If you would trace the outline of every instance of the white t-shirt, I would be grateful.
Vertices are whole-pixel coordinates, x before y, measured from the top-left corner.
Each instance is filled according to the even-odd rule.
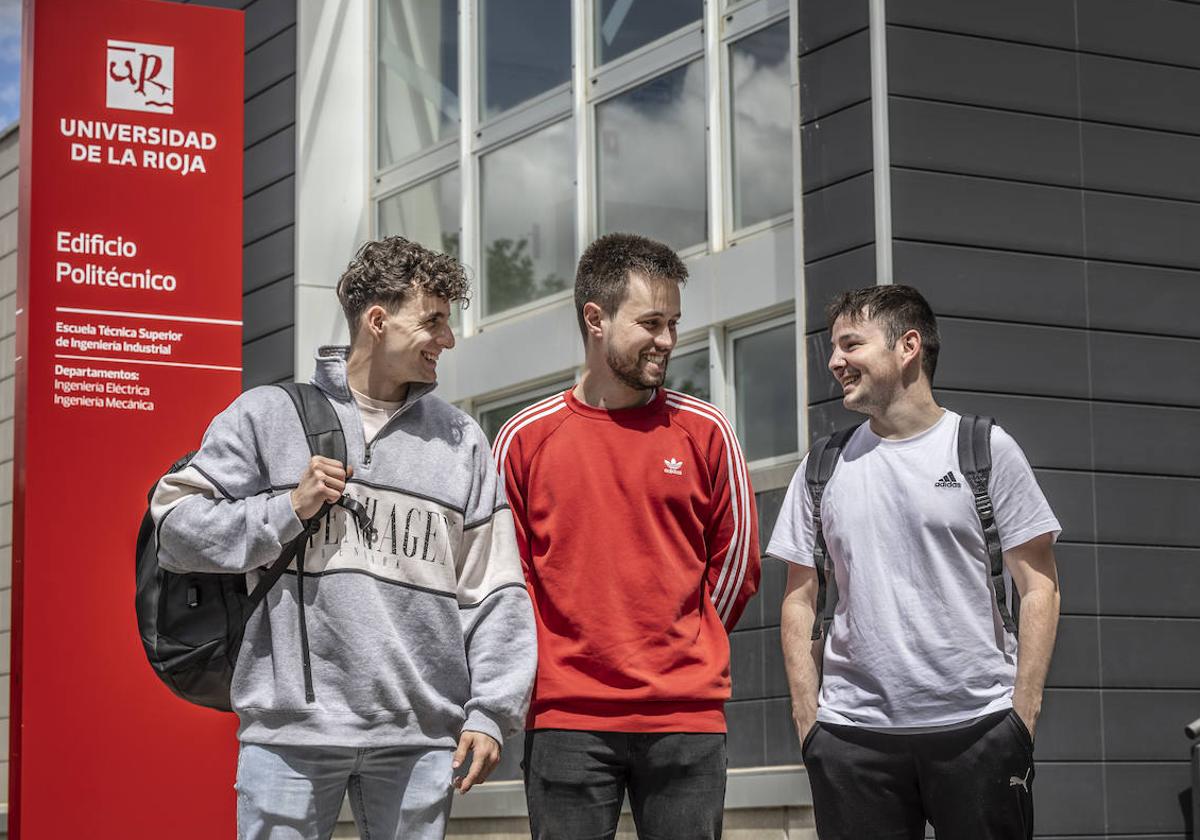
[[[840,597],[825,647],[818,720],[829,723],[891,729],[949,726],[1010,707],[1016,672],[1016,640],[1004,630],[990,585],[990,564],[972,493],[960,470],[957,454],[958,415],[948,410],[935,425],[914,437],[896,441],[879,438],[865,422],[849,439],[823,495],[822,523]],[[990,436],[993,467],[989,486],[1002,548],[1006,551],[1044,533],[1058,534],[1061,529],[1017,443],[997,425]],[[801,463],[790,485],[766,553],[792,563],[813,566],[812,506]]]
[[[364,428],[365,441],[369,444],[394,414],[404,405],[403,401],[396,402],[375,400],[351,388],[352,393],[360,411]]]

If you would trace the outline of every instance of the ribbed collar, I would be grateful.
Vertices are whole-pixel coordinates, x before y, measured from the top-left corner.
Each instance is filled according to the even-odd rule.
[[[651,417],[662,410],[666,400],[666,391],[661,388],[657,389],[655,396],[651,401],[643,405],[629,408],[610,410],[590,406],[577,399],[574,394],[574,387],[567,390],[564,396],[566,403],[571,410],[580,415],[595,419],[618,421],[633,420]]]
[[[312,382],[329,395],[341,401],[351,401],[353,397],[348,383],[347,362],[350,348],[346,346],[325,345],[318,348],[315,355],[316,367]],[[401,410],[407,409],[436,388],[436,383],[415,383],[409,383],[406,399],[402,405]]]

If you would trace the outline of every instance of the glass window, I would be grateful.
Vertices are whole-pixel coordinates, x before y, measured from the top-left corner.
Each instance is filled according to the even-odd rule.
[[[485,120],[569,80],[571,64],[571,4],[566,0],[506,0],[481,0],[480,65],[480,117]]]
[[[596,4],[596,63],[603,64],[655,40],[701,18],[703,14],[703,0],[600,0]]]
[[[481,157],[481,186],[484,302],[483,315],[498,313],[566,288],[574,277],[575,249],[574,136],[572,120],[564,120]]]
[[[497,434],[506,422],[526,407],[546,397],[563,391],[573,383],[565,381],[535,392],[532,392],[502,403],[496,404],[479,412],[478,421],[488,440],[494,442]]]
[[[381,237],[399,234],[428,248],[444,252],[456,258],[460,257],[460,179],[458,169],[454,169],[384,199],[379,204],[379,233]]]
[[[788,22],[784,20],[737,41],[730,46],[730,76],[732,113],[733,229],[739,229],[792,212],[792,136],[788,55],[789,35]]]
[[[655,238],[679,250],[707,240],[705,111],[705,82],[703,60],[698,60],[667,73],[599,105],[596,110],[600,233],[627,231]]]
[[[456,136],[458,131],[458,41],[457,0],[380,0],[378,34],[378,166],[385,167],[437,143]]]
[[[747,459],[751,461],[797,452],[798,441],[795,324],[789,323],[748,334],[734,340],[734,387],[736,398],[735,417]]]
[[[707,347],[697,350],[693,350],[677,355],[673,354],[669,360],[667,374],[664,384],[666,388],[682,392],[706,401],[711,400],[709,361],[709,353]]]

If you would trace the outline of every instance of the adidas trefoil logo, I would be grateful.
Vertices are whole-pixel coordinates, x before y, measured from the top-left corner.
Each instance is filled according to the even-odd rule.
[[[935,482],[934,486],[940,488],[959,488],[962,486],[955,476],[954,472],[949,470],[942,478]]]
[[[683,462],[673,458],[668,459],[664,459],[664,473],[672,475],[683,475]]]

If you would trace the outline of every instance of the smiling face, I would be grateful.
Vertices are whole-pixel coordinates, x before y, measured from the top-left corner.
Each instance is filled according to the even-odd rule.
[[[893,343],[889,343],[885,327],[877,321],[864,317],[854,320],[841,315],[834,322],[831,329],[832,351],[828,365],[835,378],[843,388],[843,404],[848,409],[873,416],[882,413],[896,398],[901,390],[905,365],[914,361],[919,351],[919,336],[915,330],[910,330]],[[916,345],[911,346],[915,336]]]
[[[450,306],[445,298],[422,291],[415,291],[393,312],[380,305],[373,306],[364,314],[365,328],[370,329],[375,340],[372,352],[373,362],[386,372],[386,377],[398,386],[412,382],[427,383],[437,382],[437,362],[441,352],[454,346],[455,339],[449,324]]]
[[[680,292],[678,283],[670,280],[648,280],[639,274],[631,272],[624,300],[613,315],[603,315],[604,331],[603,339],[604,359],[613,376],[626,386],[636,390],[646,390],[661,387],[665,379],[670,354],[677,342],[676,329],[680,316]]]

